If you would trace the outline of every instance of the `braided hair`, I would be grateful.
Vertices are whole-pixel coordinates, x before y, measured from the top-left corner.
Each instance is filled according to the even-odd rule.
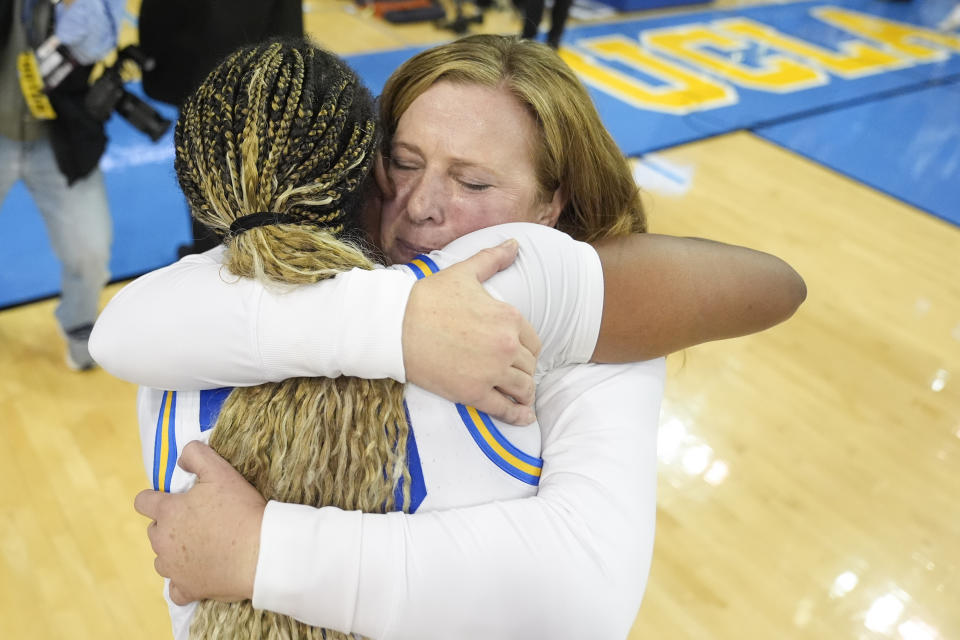
[[[227,267],[236,275],[277,283],[312,283],[353,267],[372,268],[373,264],[359,246],[343,239],[359,231],[359,213],[378,141],[373,99],[352,71],[337,57],[306,42],[273,41],[236,51],[220,64],[185,103],[176,130],[176,172],[195,218],[224,239]],[[403,405],[403,386],[395,381],[344,378],[301,378],[233,390],[225,401],[209,443],[269,500],[374,512],[408,508],[410,480],[405,457],[408,426]],[[203,600],[198,607],[191,629],[191,638],[349,638],[341,632],[310,627],[286,616],[254,609],[249,601],[229,604]],[[235,222],[267,212],[275,216],[274,221],[239,230]]]
[[[332,54],[308,44],[274,41],[236,51],[212,72],[184,104],[175,132],[175,166],[179,183],[190,204],[193,217],[226,241],[228,252],[241,254],[235,260],[251,259],[255,275],[283,282],[288,278],[268,266],[249,245],[281,232],[293,253],[282,250],[277,261],[301,268],[308,279],[317,274],[301,261],[310,257],[310,250],[286,235],[307,227],[356,238],[360,233],[359,212],[379,136],[372,96],[345,63]],[[261,212],[272,212],[291,224],[265,226],[242,234],[231,234],[230,227],[239,218]]]

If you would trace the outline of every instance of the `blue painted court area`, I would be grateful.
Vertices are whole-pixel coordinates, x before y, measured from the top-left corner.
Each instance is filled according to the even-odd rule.
[[[842,0],[838,2],[805,2],[756,7],[732,11],[711,11],[632,22],[575,28],[565,39],[565,58],[576,68],[588,86],[602,116],[626,155],[637,155],[708,136],[817,113],[903,91],[924,88],[928,83],[960,76],[960,36],[936,33],[932,28],[953,7],[953,0],[915,0],[911,2],[888,2],[877,0]]]
[[[926,89],[757,130],[757,134],[954,224],[960,225],[960,83],[926,88]]]
[[[734,130],[749,129],[958,225],[957,155],[960,127],[960,34],[936,32],[935,27],[957,0],[840,0],[770,5],[732,10],[713,10],[569,29],[560,52],[588,87],[602,117],[625,154],[636,156]],[[114,221],[112,273],[116,280],[142,273],[175,260],[177,246],[190,239],[186,205],[174,181],[172,135],[156,144],[116,117],[108,125],[110,141],[103,163]],[[22,186],[14,188],[0,208],[6,231],[0,238],[0,307],[51,295],[59,290],[59,272],[37,212]],[[379,93],[392,70],[423,47],[347,57],[374,93]],[[634,167],[637,174],[655,175],[682,190],[689,186],[690,177],[668,175],[651,159]],[[174,110],[160,107],[169,118]]]

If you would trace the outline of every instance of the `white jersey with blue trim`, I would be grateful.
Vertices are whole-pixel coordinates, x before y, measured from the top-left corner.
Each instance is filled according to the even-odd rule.
[[[504,225],[473,233],[428,256],[418,256],[410,264],[390,267],[420,279],[510,237],[517,237],[521,249],[514,265],[493,277],[485,285],[492,295],[517,307],[538,332],[542,346],[536,378],[555,365],[588,361],[597,340],[602,306],[602,271],[595,250],[556,231],[540,225]],[[411,429],[406,456],[411,480],[411,512],[463,507],[536,495],[542,468],[539,424],[520,427],[507,425],[469,406],[453,403],[412,384],[406,384],[404,397]],[[180,493],[192,487],[195,477],[176,465],[184,446],[192,440],[208,441],[222,404],[232,388],[197,391],[159,390],[141,386],[137,401],[144,465],[154,490]],[[187,638],[194,606],[177,607],[167,597],[176,638]],[[186,336],[183,348],[190,348],[190,336]]]
[[[411,480],[411,497],[410,512],[480,504],[500,499],[522,498],[535,494],[542,467],[540,456],[540,430],[537,424],[521,427],[507,425],[472,407],[453,403],[409,383],[405,389],[405,401],[411,432],[407,448],[407,462]],[[229,388],[200,391],[163,391],[142,387],[138,395],[138,409],[144,464],[154,490],[172,493],[184,492],[194,484],[195,476],[178,467],[177,461],[187,443],[196,440],[208,443],[223,402],[233,389]]]
[[[405,403],[411,429],[407,449],[407,464],[411,481],[410,512],[425,511],[468,506],[535,495],[543,463],[540,457],[540,432],[538,424],[522,427],[506,425],[471,407],[453,403],[408,383],[405,389]],[[223,402],[233,389],[229,388],[201,391],[163,391],[142,387],[138,395],[138,410],[145,467],[154,490],[175,493],[187,491],[195,481],[195,475],[180,468],[176,462],[188,442],[195,440],[208,442]],[[165,592],[170,609],[175,638],[187,638],[195,605],[179,606],[170,601],[166,587]],[[398,497],[402,498],[402,487],[397,487]]]

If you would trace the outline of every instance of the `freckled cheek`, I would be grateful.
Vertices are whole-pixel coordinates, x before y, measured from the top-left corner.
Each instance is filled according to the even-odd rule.
[[[447,206],[444,217],[444,226],[451,235],[451,240],[458,238],[463,235],[496,224],[492,220],[491,211],[477,202],[464,199],[456,199]]]
[[[471,227],[461,232],[464,233],[504,223],[519,221],[523,219],[515,204],[509,200],[501,199],[495,199],[484,203],[480,206],[472,207],[462,218],[465,226]]]

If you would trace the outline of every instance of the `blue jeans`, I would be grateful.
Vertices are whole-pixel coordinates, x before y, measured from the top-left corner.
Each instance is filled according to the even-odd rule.
[[[102,171],[98,167],[91,174],[69,186],[57,166],[50,142],[46,139],[29,142],[21,142],[0,136],[0,203],[18,179],[23,181],[43,218],[54,252],[61,264],[61,299],[55,313],[62,329],[66,331],[94,322],[98,314],[100,293],[109,279],[108,265],[112,232],[112,226]]]

